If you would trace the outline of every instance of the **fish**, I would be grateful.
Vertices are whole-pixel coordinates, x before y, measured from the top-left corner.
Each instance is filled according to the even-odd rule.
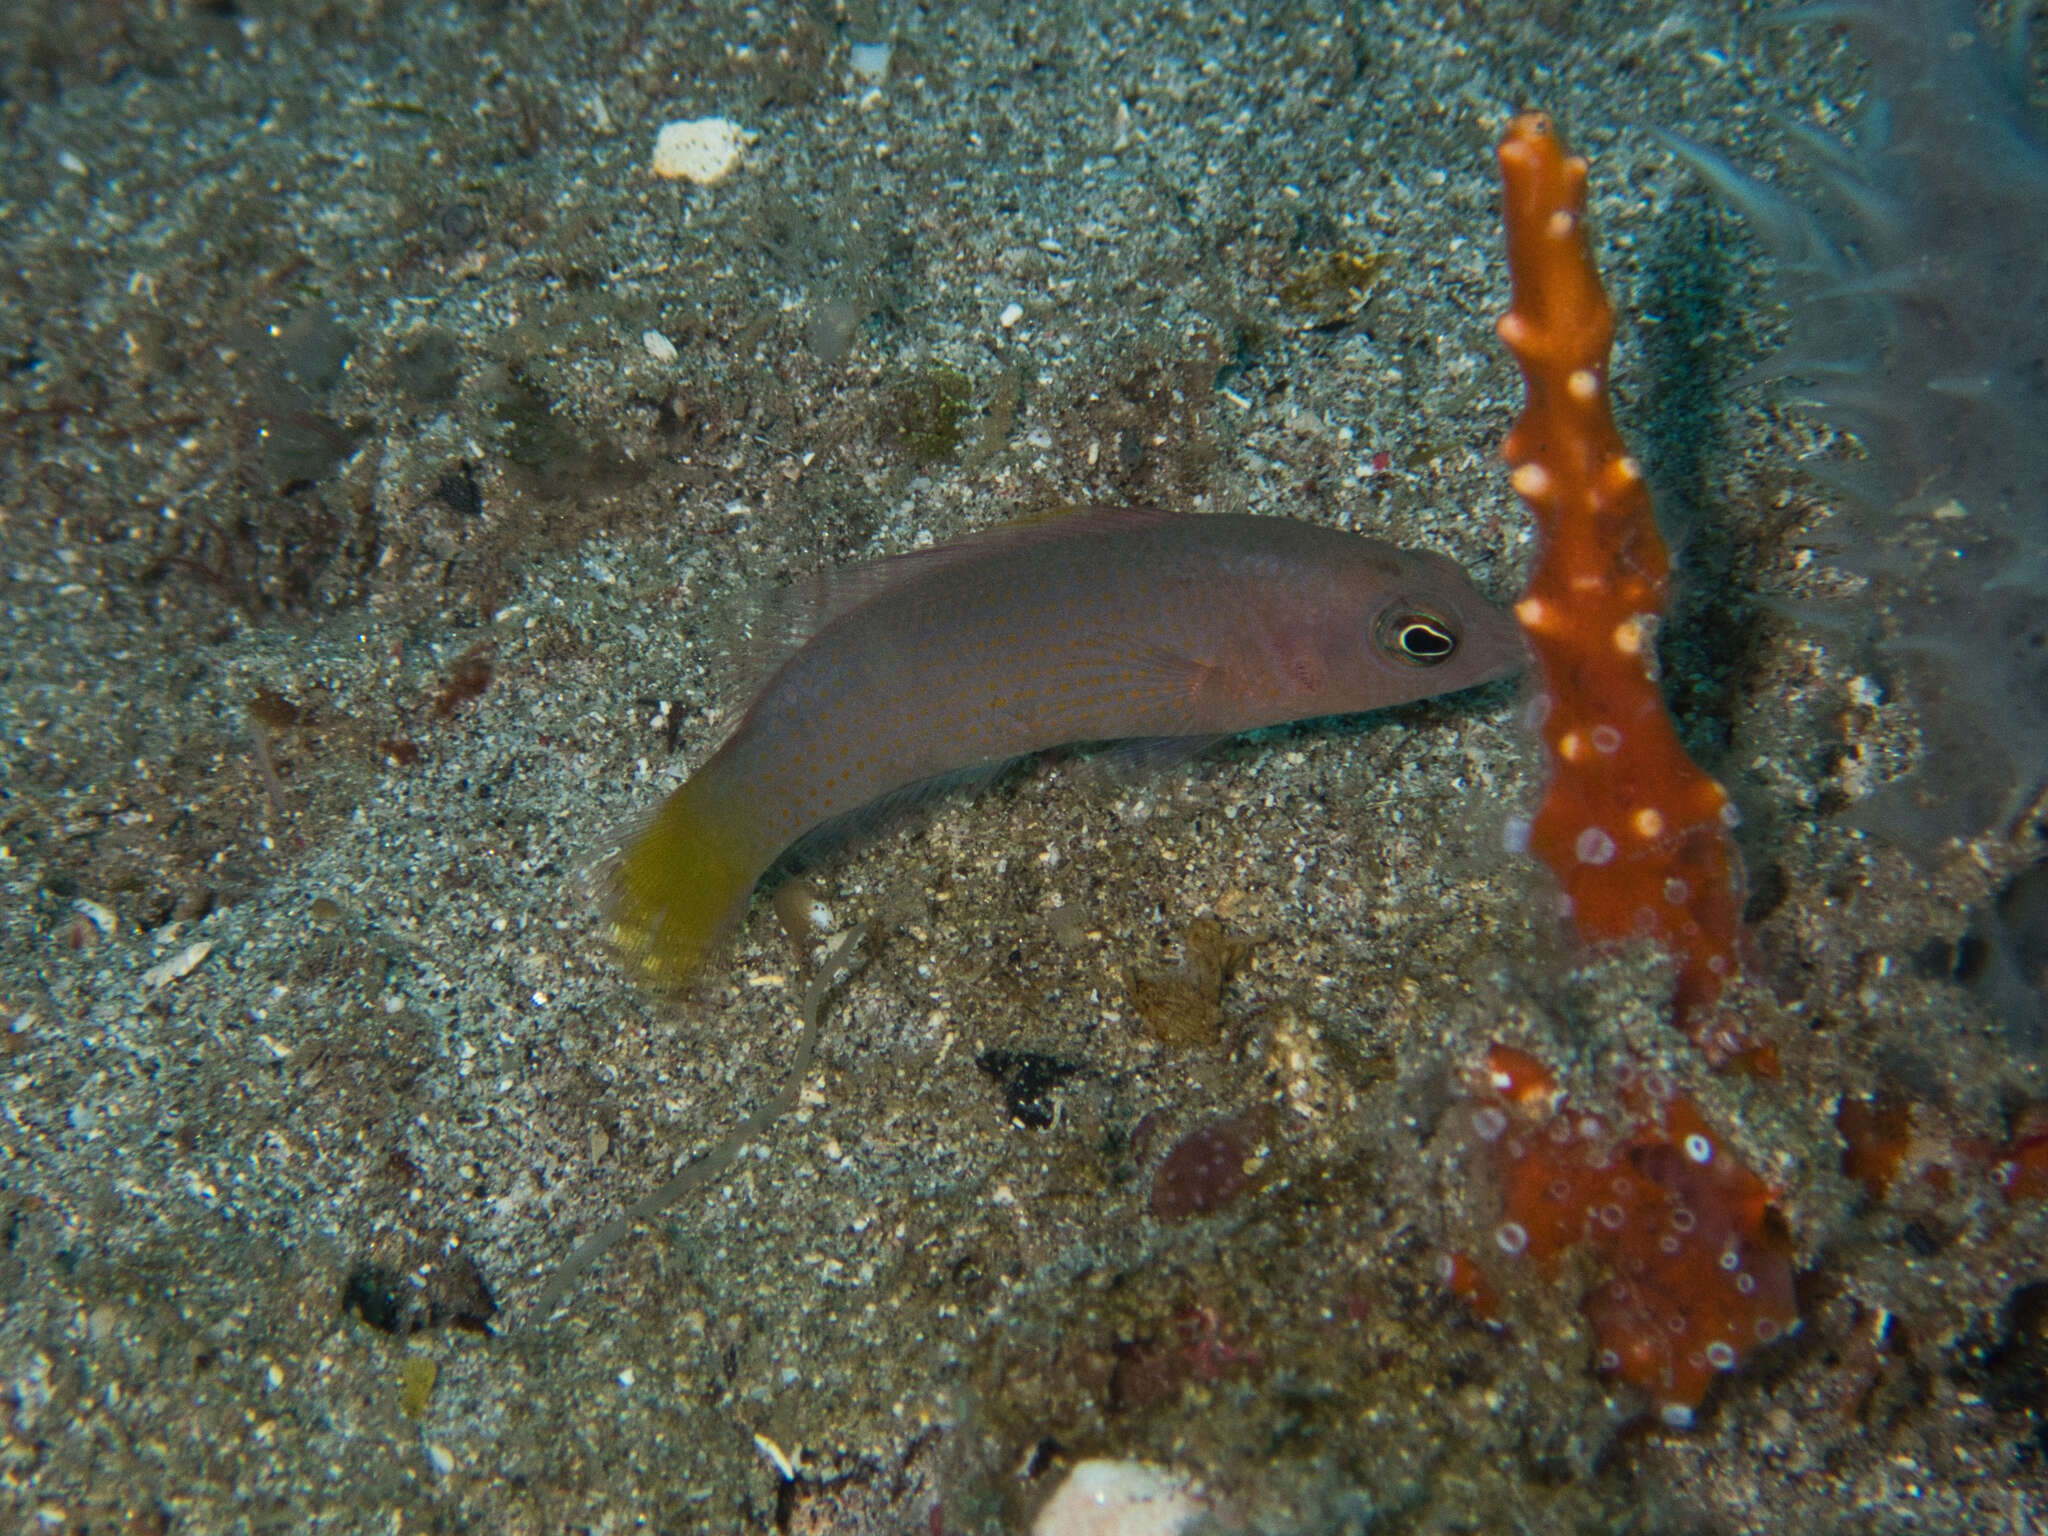
[[[1216,738],[1297,720],[1377,710],[1482,684],[1517,672],[1526,660],[1520,629],[1450,558],[1291,518],[1114,507],[1013,524],[841,573],[811,607],[812,633],[769,675],[724,743],[631,834],[604,877],[612,943],[628,967],[653,984],[685,984],[742,916],[755,886],[794,845],[914,786],[944,784],[1060,745],[1140,739],[1198,747]]]

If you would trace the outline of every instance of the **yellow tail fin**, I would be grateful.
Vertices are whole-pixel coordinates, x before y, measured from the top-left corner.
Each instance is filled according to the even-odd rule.
[[[633,837],[608,875],[611,936],[626,964],[647,981],[678,986],[689,979],[740,914],[766,863],[747,846],[749,841],[728,807],[706,792],[699,775],[678,788]]]

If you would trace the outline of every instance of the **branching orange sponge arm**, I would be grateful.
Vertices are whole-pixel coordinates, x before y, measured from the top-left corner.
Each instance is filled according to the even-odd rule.
[[[1513,303],[1496,328],[1525,375],[1526,407],[1503,446],[1514,486],[1537,522],[1538,556],[1531,582],[1516,610],[1536,658],[1539,682],[1531,716],[1547,750],[1551,777],[1530,830],[1530,848],[1558,877],[1575,927],[1591,942],[1649,938],[1664,943],[1679,961],[1675,1003],[1681,1023],[1718,1060],[1751,1050],[1739,1029],[1714,1022],[1712,1006],[1740,967],[1742,882],[1738,857],[1726,831],[1734,816],[1726,792],[1685,754],[1657,684],[1653,634],[1666,605],[1668,561],[1640,466],[1628,453],[1609,410],[1607,374],[1615,323],[1590,252],[1584,224],[1587,162],[1567,154],[1547,116],[1531,113],[1512,121],[1498,150]]]

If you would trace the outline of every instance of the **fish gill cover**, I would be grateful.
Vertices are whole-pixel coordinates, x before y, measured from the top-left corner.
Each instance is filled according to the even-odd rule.
[[[1803,7],[1778,19],[1838,23],[1870,67],[1870,88],[1845,137],[1799,130],[1799,146],[1816,165],[1820,194],[1810,199],[1763,184],[1699,146],[1675,146],[1740,212],[1777,263],[1776,292],[1792,313],[1789,340],[1761,371],[1798,384],[1797,401],[1861,442],[1861,458],[1816,460],[1810,468],[1839,495],[1833,564],[1869,583],[1860,603],[1884,683],[1899,686],[1918,714],[1923,748],[1918,766],[1861,802],[1863,824],[1926,856],[1950,839],[2006,829],[2022,819],[2048,779],[2048,118],[2025,98],[2026,7],[2019,6],[2005,38],[1987,36],[1957,0],[1872,0],[1854,5]]]

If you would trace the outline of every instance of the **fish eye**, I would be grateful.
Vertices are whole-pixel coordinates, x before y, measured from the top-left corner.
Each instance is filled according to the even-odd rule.
[[[1383,618],[1379,626],[1380,647],[1397,659],[1414,666],[1434,666],[1448,660],[1457,650],[1458,637],[1454,629],[1445,621],[1431,614],[1413,611],[1398,611]]]

